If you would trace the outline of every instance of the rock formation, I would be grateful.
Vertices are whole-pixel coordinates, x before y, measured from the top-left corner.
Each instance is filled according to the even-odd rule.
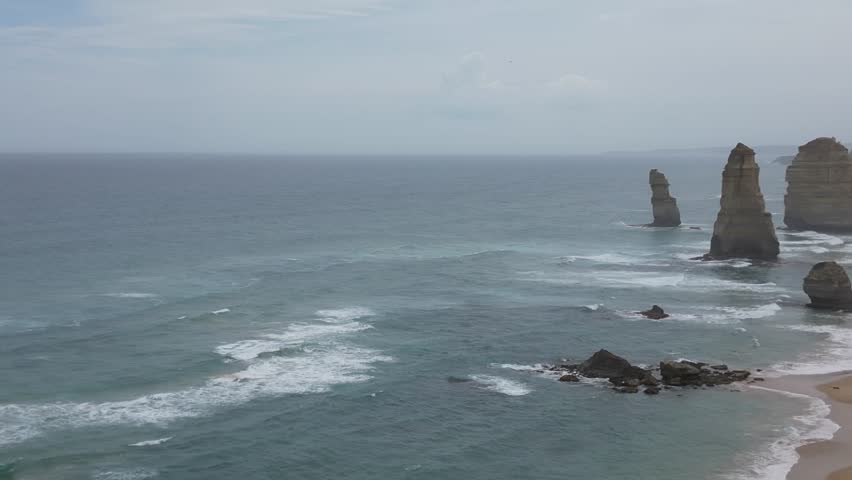
[[[651,201],[654,221],[647,226],[656,227],[676,227],[681,225],[681,218],[676,199],[670,195],[669,188],[669,183],[665,175],[654,168],[650,171],[649,180],[652,192],[652,197]]]
[[[631,365],[629,361],[606,350],[600,350],[581,364],[545,365],[535,373],[549,373],[557,375],[560,382],[573,383],[580,382],[582,378],[607,378],[615,391],[622,393],[638,393],[643,386],[645,394],[654,395],[659,394],[661,384],[665,390],[674,387],[712,387],[746,381],[752,376],[748,370],[730,370],[727,365],[711,365],[706,363],[686,361],[661,361],[657,369],[647,369]],[[760,381],[762,378],[755,378],[751,381]]]
[[[823,262],[815,265],[804,280],[804,291],[811,298],[810,308],[831,309],[852,310],[852,285],[845,269],[835,262]]]
[[[630,377],[635,375],[644,376],[644,370],[638,367],[634,367],[625,359],[606,350],[600,350],[591,357],[578,366],[577,370],[585,377],[596,378]]]
[[[649,310],[638,312],[638,314],[642,315],[649,319],[658,320],[664,319],[670,317],[661,307],[657,305],[653,305]]]
[[[731,152],[723,173],[721,205],[714,227],[710,252],[706,258],[719,259],[740,257],[769,260],[777,258],[780,248],[771,216],[766,210],[764,199],[759,186],[759,167],[755,160],[755,151],[740,142]]]
[[[799,147],[799,152],[786,172],[788,188],[785,198],[785,222],[788,227],[796,229],[831,231],[852,231],[852,159],[846,147],[832,138],[822,137]]]

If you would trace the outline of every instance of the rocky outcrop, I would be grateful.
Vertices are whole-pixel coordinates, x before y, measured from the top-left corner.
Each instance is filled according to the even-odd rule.
[[[845,269],[835,262],[823,262],[815,265],[804,280],[804,291],[810,297],[811,302],[808,306],[821,309],[852,310],[852,285]]]
[[[681,225],[681,218],[676,199],[670,195],[669,186],[670,185],[665,175],[654,168],[649,175],[649,181],[652,192],[652,197],[651,201],[654,221],[647,226],[656,227],[676,227]]]
[[[606,350],[600,350],[591,357],[578,366],[577,371],[585,377],[594,378],[616,378],[644,376],[645,371],[640,368],[632,366],[627,360]]]
[[[833,138],[822,137],[799,147],[799,152],[786,172],[788,187],[785,199],[785,223],[789,228],[822,231],[852,231],[852,159],[846,147]]]
[[[658,369],[646,369],[631,365],[629,361],[606,350],[600,350],[581,364],[567,364],[551,366],[544,365],[537,373],[549,372],[558,376],[559,381],[569,383],[578,383],[583,378],[607,378],[615,391],[622,393],[638,393],[643,386],[645,394],[654,395],[659,394],[661,383],[666,390],[672,387],[711,387],[745,381],[752,377],[748,370],[730,370],[727,365],[710,365],[705,363],[685,361],[661,361]],[[751,381],[758,381],[762,379],[756,378]]]
[[[661,307],[657,305],[653,305],[649,310],[639,312],[637,313],[644,316],[647,318],[657,320],[668,318],[669,316]]]
[[[706,258],[711,259],[737,258],[738,257],[769,260],[777,258],[780,248],[771,216],[766,210],[765,203],[759,184],[759,167],[755,160],[755,151],[740,142],[731,152],[723,173],[721,205],[714,227],[710,252]]]

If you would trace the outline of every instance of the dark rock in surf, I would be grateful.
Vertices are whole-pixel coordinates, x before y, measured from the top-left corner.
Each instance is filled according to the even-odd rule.
[[[576,375],[572,374],[564,374],[566,375],[562,375],[559,379],[560,382],[564,382],[575,383],[580,382],[580,378]]]
[[[649,310],[638,312],[640,314],[650,319],[658,320],[667,318],[671,315],[666,314],[664,310],[658,305],[653,305]]]
[[[577,370],[584,376],[591,378],[644,378],[648,372],[641,368],[633,366],[625,359],[606,350],[600,350],[591,357],[578,366]]]

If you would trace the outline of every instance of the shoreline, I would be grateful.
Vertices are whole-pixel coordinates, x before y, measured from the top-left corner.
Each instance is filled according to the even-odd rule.
[[[829,440],[815,439],[795,449],[799,457],[785,478],[789,480],[852,480],[852,415],[852,371],[842,371],[833,373],[816,375],[789,375],[767,379],[762,388],[806,396],[818,399],[826,403],[831,408],[827,418],[840,427]]]

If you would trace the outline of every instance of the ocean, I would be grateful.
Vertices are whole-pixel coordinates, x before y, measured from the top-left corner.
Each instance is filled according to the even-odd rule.
[[[800,283],[814,262],[831,259],[852,264],[852,237],[779,230],[783,257],[776,263],[690,261],[707,251],[719,200],[725,154],[686,153],[679,155],[555,157],[273,157],[225,155],[2,155],[0,166],[0,479],[446,479],[783,479],[802,441],[829,437],[834,431],[821,401],[749,387],[666,391],[658,396],[617,394],[600,381],[568,385],[537,371],[539,364],[584,359],[602,347],[640,364],[683,358],[764,370],[766,375],[830,372],[852,367],[852,333],[843,314],[808,311]],[[686,226],[674,230],[633,227],[651,221],[648,171],[653,167],[666,173]],[[783,227],[784,168],[762,159],[762,188],[777,227]],[[661,304],[673,317],[662,321],[645,320],[632,312]]]

